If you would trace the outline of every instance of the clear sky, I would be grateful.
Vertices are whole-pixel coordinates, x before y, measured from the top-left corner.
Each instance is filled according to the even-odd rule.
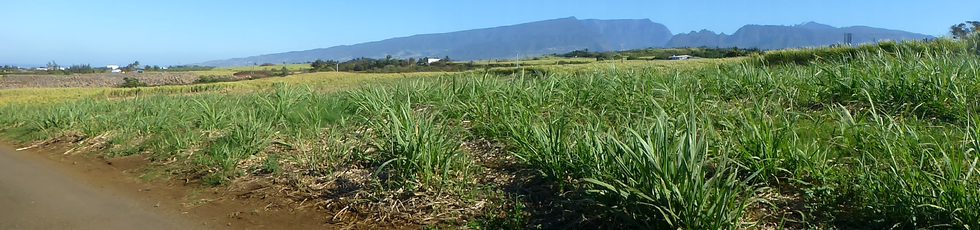
[[[810,20],[835,26],[866,25],[943,36],[950,25],[968,20],[980,20],[980,2],[976,0],[741,0],[666,1],[614,0],[607,1],[549,0],[499,0],[491,1],[443,0],[387,1],[311,1],[289,0],[278,1],[224,0],[119,1],[97,0],[3,0],[0,4],[0,64],[40,65],[53,60],[63,65],[76,64],[125,64],[137,60],[144,64],[171,65],[271,53],[329,47],[425,33],[433,33],[499,26],[541,20],[573,16],[583,19],[628,19],[647,18],[665,25],[675,33],[704,29],[731,33],[746,24],[794,25]]]

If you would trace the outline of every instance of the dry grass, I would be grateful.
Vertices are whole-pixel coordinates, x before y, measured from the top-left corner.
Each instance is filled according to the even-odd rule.
[[[278,83],[284,83],[296,86],[308,87],[320,92],[331,92],[351,88],[362,84],[389,80],[424,77],[441,76],[447,73],[422,73],[386,74],[335,72],[323,72],[301,74],[284,77],[270,78],[248,81],[214,83],[210,84],[163,86],[131,89],[125,88],[27,88],[0,90],[0,106],[14,104],[43,104],[84,99],[101,99],[127,97],[139,95],[167,95],[208,92],[235,93],[246,93],[269,88]]]

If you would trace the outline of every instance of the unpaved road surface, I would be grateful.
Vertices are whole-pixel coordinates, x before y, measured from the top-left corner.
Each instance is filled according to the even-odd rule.
[[[199,229],[203,227],[176,213],[169,213],[151,204],[132,199],[111,189],[90,184],[82,176],[57,166],[58,162],[54,162],[32,153],[15,151],[11,147],[0,145],[0,229]]]

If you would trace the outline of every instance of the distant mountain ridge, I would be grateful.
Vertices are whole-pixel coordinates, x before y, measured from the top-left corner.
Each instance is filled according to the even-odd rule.
[[[499,27],[433,34],[424,34],[364,43],[326,48],[205,62],[199,65],[218,66],[232,66],[251,65],[255,63],[287,63],[311,61],[316,59],[345,60],[361,57],[382,58],[388,55],[399,58],[439,57],[448,56],[456,60],[474,60],[503,58],[512,59],[518,56],[536,56],[555,53],[564,53],[582,49],[597,50],[621,50],[664,46],[673,35],[664,25],[652,22],[648,19],[630,20],[579,20],[572,17]]]
[[[761,25],[747,25],[741,28],[731,35],[719,34],[706,30],[674,35],[667,47],[731,47],[754,48],[766,50],[807,47],[813,47],[844,43],[847,34],[851,34],[851,44],[859,44],[872,43],[887,40],[918,40],[932,38],[932,36],[897,30],[893,30],[863,26],[855,26],[839,28],[814,22],[810,22],[793,26]]]
[[[312,61],[317,59],[330,60],[347,60],[360,57],[381,58],[389,55],[398,58],[442,57],[448,56],[455,60],[512,59],[518,56],[536,56],[587,49],[593,51],[614,51],[645,48],[683,47],[730,47],[774,49],[831,45],[841,43],[847,33],[853,34],[853,43],[857,44],[885,40],[903,40],[931,38],[931,36],[902,31],[860,26],[838,28],[813,22],[793,26],[751,25],[744,26],[732,35],[720,34],[707,30],[673,35],[667,27],[647,19],[598,20],[594,19],[581,20],[574,17],[569,17],[507,26],[442,33],[417,35],[351,45],[345,45],[325,48],[204,62],[197,65],[218,66],[241,66],[265,63],[295,63]]]

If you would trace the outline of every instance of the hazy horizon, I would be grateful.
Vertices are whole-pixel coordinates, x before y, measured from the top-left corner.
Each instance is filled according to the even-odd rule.
[[[352,2],[330,3],[299,1],[264,3],[253,1],[215,1],[202,3],[187,1],[117,4],[110,1],[90,1],[83,3],[64,1],[19,1],[2,4],[9,9],[0,19],[15,23],[5,26],[0,41],[0,65],[38,66],[54,60],[62,65],[85,64],[100,66],[107,64],[123,65],[137,60],[144,64],[163,65],[187,64],[219,59],[347,45],[406,36],[502,26],[567,17],[583,19],[648,19],[665,25],[675,34],[705,29],[728,34],[747,24],[792,25],[812,21],[837,27],[859,25],[901,30],[935,36],[944,36],[949,25],[980,18],[980,7],[949,7],[958,5],[971,6],[968,0],[928,1],[805,1],[783,2],[751,1],[734,3],[720,1],[698,2],[653,2],[639,1],[595,2],[539,1],[527,3],[516,1],[479,2],[462,4],[450,1],[437,0],[423,3],[411,2]],[[876,17],[865,17],[872,11]]]

